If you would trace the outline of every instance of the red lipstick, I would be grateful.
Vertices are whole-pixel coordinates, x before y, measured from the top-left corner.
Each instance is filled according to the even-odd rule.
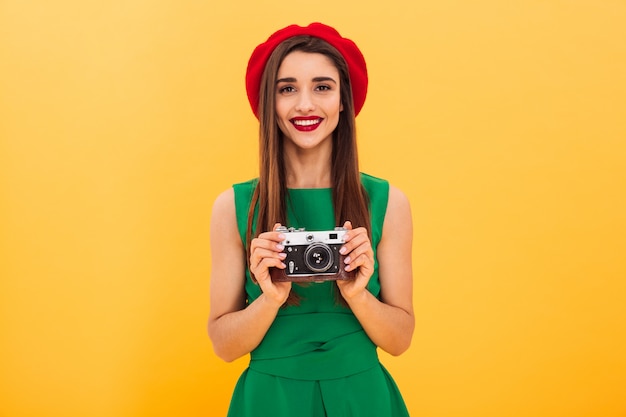
[[[295,117],[289,120],[292,124],[298,131],[307,132],[312,131],[319,127],[323,119],[319,117],[315,116],[309,116],[307,117]]]

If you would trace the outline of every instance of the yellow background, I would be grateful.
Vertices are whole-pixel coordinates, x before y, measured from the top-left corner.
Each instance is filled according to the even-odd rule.
[[[209,221],[213,198],[232,183],[256,176],[256,121],[248,108],[243,79],[251,49],[279,27],[324,20],[358,43],[367,58],[370,74],[370,94],[358,122],[362,170],[388,179],[407,193],[413,206],[416,328],[412,349],[398,358],[381,355],[403,392],[412,414],[424,417],[592,417],[625,417],[626,409],[626,3],[617,0],[557,1],[520,0],[356,1],[285,2],[281,1],[3,0],[0,9],[0,417],[136,417],[224,415],[233,386],[247,360],[226,364],[214,356],[206,333],[209,275]]]

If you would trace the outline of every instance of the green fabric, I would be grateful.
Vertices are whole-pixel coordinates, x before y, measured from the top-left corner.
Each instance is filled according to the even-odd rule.
[[[367,371],[343,378],[313,381],[283,378],[246,369],[238,381],[229,410],[228,416],[261,417],[408,417],[408,412],[397,386],[385,368],[380,364]]]
[[[251,354],[250,366],[237,382],[228,416],[291,416],[409,416],[403,401],[394,381],[379,362],[375,346],[349,308],[337,302],[336,285],[331,282],[292,286],[300,297],[300,305],[282,308],[261,343]],[[335,226],[331,188],[317,189],[289,189],[287,196],[287,226],[312,230],[332,230]],[[361,180],[368,194],[372,225],[372,245],[374,253],[382,235],[382,229],[388,201],[389,184],[384,180],[361,173]],[[257,181],[234,184],[236,212],[240,236],[244,244],[251,198]],[[249,304],[261,294],[260,287],[251,280],[249,271],[246,271],[246,291]],[[375,262],[375,271],[370,280],[368,289],[374,296],[379,297],[378,262]]]
[[[288,216],[286,227],[304,228],[308,230],[330,230],[339,225],[335,225],[332,197],[332,191],[329,187],[320,189],[288,189],[287,217]],[[361,181],[368,194],[370,207],[371,221],[372,246],[375,254],[382,235],[382,229],[387,206],[389,187],[388,181],[362,173]],[[254,179],[249,181],[232,185],[235,192],[235,203],[238,228],[242,241],[246,247],[246,235],[248,220],[248,214],[253,193],[258,180]],[[250,272],[246,270],[246,283],[245,287],[249,303],[253,301],[261,294],[260,288],[251,280]],[[374,273],[370,280],[368,287],[371,293],[378,297],[380,290],[380,285],[378,279],[378,263],[376,259]],[[252,225],[256,231],[256,218],[257,212],[256,207]],[[295,286],[294,291],[301,295],[303,289],[299,286]],[[280,312],[290,314],[291,308],[287,308]],[[306,310],[308,305],[300,305]]]

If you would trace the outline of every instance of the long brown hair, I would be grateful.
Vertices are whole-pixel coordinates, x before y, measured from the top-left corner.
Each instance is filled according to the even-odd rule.
[[[271,230],[276,222],[286,225],[286,178],[283,148],[283,135],[277,123],[276,108],[276,81],[279,68],[284,58],[292,52],[319,53],[329,57],[338,70],[340,78],[340,98],[343,109],[332,137],[331,173],[333,202],[336,226],[340,226],[349,219],[354,227],[364,227],[370,232],[370,219],[367,194],[361,183],[357,151],[355,117],[352,90],[346,60],[333,46],[318,38],[310,36],[297,36],[288,39],[277,46],[269,58],[264,70],[261,82],[259,100],[259,179],[253,195],[248,217],[247,240],[248,260],[252,234],[256,236],[263,232]],[[255,231],[252,230],[255,208],[259,208]],[[287,304],[297,303],[297,299],[292,292]]]

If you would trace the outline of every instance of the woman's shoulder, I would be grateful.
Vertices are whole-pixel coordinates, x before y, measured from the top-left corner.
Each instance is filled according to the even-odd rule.
[[[235,204],[235,197],[234,188],[232,187],[225,190],[218,194],[214,201],[212,211],[215,215],[219,215],[225,212],[234,211]]]
[[[392,231],[392,234],[398,233],[403,230],[412,230],[412,217],[410,203],[409,199],[405,193],[400,189],[392,185],[390,185],[386,215],[385,216],[385,229],[388,231]]]
[[[392,205],[406,209],[410,206],[409,200],[406,194],[400,189],[390,184],[389,193],[389,205]]]
[[[254,190],[258,182],[258,178],[254,178],[246,181],[235,183],[232,185],[232,189],[238,194],[245,193],[245,194],[250,193]]]
[[[402,218],[406,218],[408,213],[410,217],[410,204],[407,195],[400,189],[394,185],[390,184],[388,180],[364,173],[361,173],[361,181],[368,193],[372,207],[377,208],[379,213],[386,217],[390,215],[395,217],[399,215]]]
[[[249,205],[252,199],[253,194],[256,187],[258,183],[258,178],[254,178],[243,182],[236,183],[232,185],[232,190],[234,197],[235,204],[239,208],[245,208],[246,212]]]
[[[389,188],[389,182],[383,178],[377,177],[367,173],[362,172],[360,173],[361,183],[367,188]]]
[[[233,187],[255,187],[259,180],[257,176],[257,178],[248,179],[248,180],[242,182],[238,182],[233,184]]]
[[[401,190],[392,184],[387,180],[373,175],[361,172],[360,174],[362,183],[366,189],[370,190],[371,189],[384,190],[388,194],[389,198],[398,199],[405,199],[406,197],[402,190]]]
[[[389,196],[389,183],[387,180],[365,173],[360,173],[361,183],[367,194],[369,200],[372,205],[383,212],[386,210],[387,201]]]
[[[235,195],[249,190],[253,191],[258,181],[259,178],[249,179],[249,180],[232,184],[232,186],[223,191],[219,194],[217,196],[214,204],[226,204],[234,202],[235,198]]]

